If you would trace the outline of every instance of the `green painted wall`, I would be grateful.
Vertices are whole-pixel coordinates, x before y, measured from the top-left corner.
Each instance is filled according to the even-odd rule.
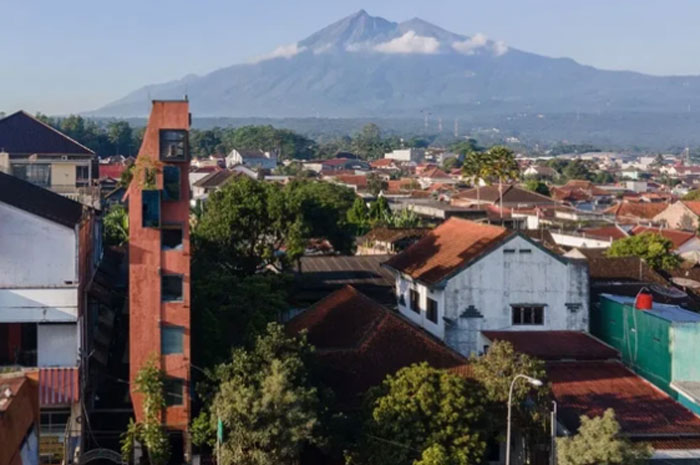
[[[672,337],[672,354],[673,358],[672,367],[672,379],[680,381],[700,381],[700,324],[691,323],[689,324],[677,324],[673,326]]]
[[[672,378],[671,329],[670,322],[643,311],[636,310],[632,305],[624,305],[601,296],[598,307],[592,309],[591,320],[591,332],[597,337],[619,350],[624,363],[636,372],[675,398],[678,394],[669,387]]]

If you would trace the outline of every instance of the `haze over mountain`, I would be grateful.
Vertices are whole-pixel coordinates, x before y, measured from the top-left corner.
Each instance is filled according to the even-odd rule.
[[[633,72],[600,70],[565,58],[552,58],[522,51],[479,34],[467,36],[450,32],[417,18],[399,23],[372,16],[361,10],[293,44],[281,46],[269,54],[249,62],[222,68],[202,76],[190,75],[175,81],[145,86],[120,99],[90,113],[95,116],[129,117],[146,115],[151,99],[181,98],[188,94],[193,112],[196,116],[245,117],[400,117],[419,118],[426,113],[447,118],[504,115],[522,113],[627,113],[672,114],[695,112],[700,106],[700,78],[695,76],[658,77]]]

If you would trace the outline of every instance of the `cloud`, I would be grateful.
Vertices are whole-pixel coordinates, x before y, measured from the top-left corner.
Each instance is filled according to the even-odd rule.
[[[315,55],[321,54],[330,50],[333,46],[332,42],[327,44],[323,45],[312,50]]]
[[[284,58],[288,59],[306,50],[306,46],[299,47],[298,43],[294,43],[292,44],[284,45],[276,48],[276,49],[269,53],[255,58],[251,61],[255,63],[267,60],[278,58]]]
[[[473,36],[463,41],[457,41],[452,43],[452,48],[458,52],[467,55],[474,55],[478,50],[486,48],[490,49],[496,56],[500,56],[504,54],[508,51],[508,47],[503,41],[491,42],[488,39],[483,33],[478,33]]]
[[[472,55],[479,49],[484,47],[488,44],[488,40],[486,36],[482,33],[478,33],[473,36],[463,41],[457,41],[452,43],[453,49],[460,53],[467,55]]]
[[[424,54],[432,54],[437,53],[440,45],[439,41],[432,37],[419,36],[412,29],[403,35],[386,42],[375,45],[374,50],[379,52],[386,53],[409,54],[413,53]]]
[[[493,46],[493,50],[496,56],[500,56],[508,52],[509,48],[503,41],[497,41],[499,42],[495,42]]]

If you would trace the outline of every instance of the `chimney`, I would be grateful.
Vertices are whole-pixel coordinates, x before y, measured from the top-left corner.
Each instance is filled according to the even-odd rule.
[[[8,174],[10,174],[10,164],[9,153],[8,153],[4,151],[0,151],[0,172]]]
[[[647,288],[642,288],[637,295],[635,299],[635,308],[638,310],[651,310],[653,306],[653,297]]]

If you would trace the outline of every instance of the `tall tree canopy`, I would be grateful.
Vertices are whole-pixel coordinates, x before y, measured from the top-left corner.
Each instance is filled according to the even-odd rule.
[[[637,235],[615,240],[606,253],[610,257],[622,257],[635,256],[644,259],[647,264],[656,269],[670,270],[675,268],[680,264],[681,260],[673,251],[673,245],[671,241],[658,234],[650,233],[645,233]]]
[[[467,465],[480,462],[485,449],[483,392],[478,385],[459,376],[443,370],[438,370],[423,363],[401,369],[394,375],[389,377],[378,387],[371,390],[368,394],[364,426],[359,430],[360,438],[350,457],[351,463],[366,464],[421,465],[440,465],[444,464]]]

